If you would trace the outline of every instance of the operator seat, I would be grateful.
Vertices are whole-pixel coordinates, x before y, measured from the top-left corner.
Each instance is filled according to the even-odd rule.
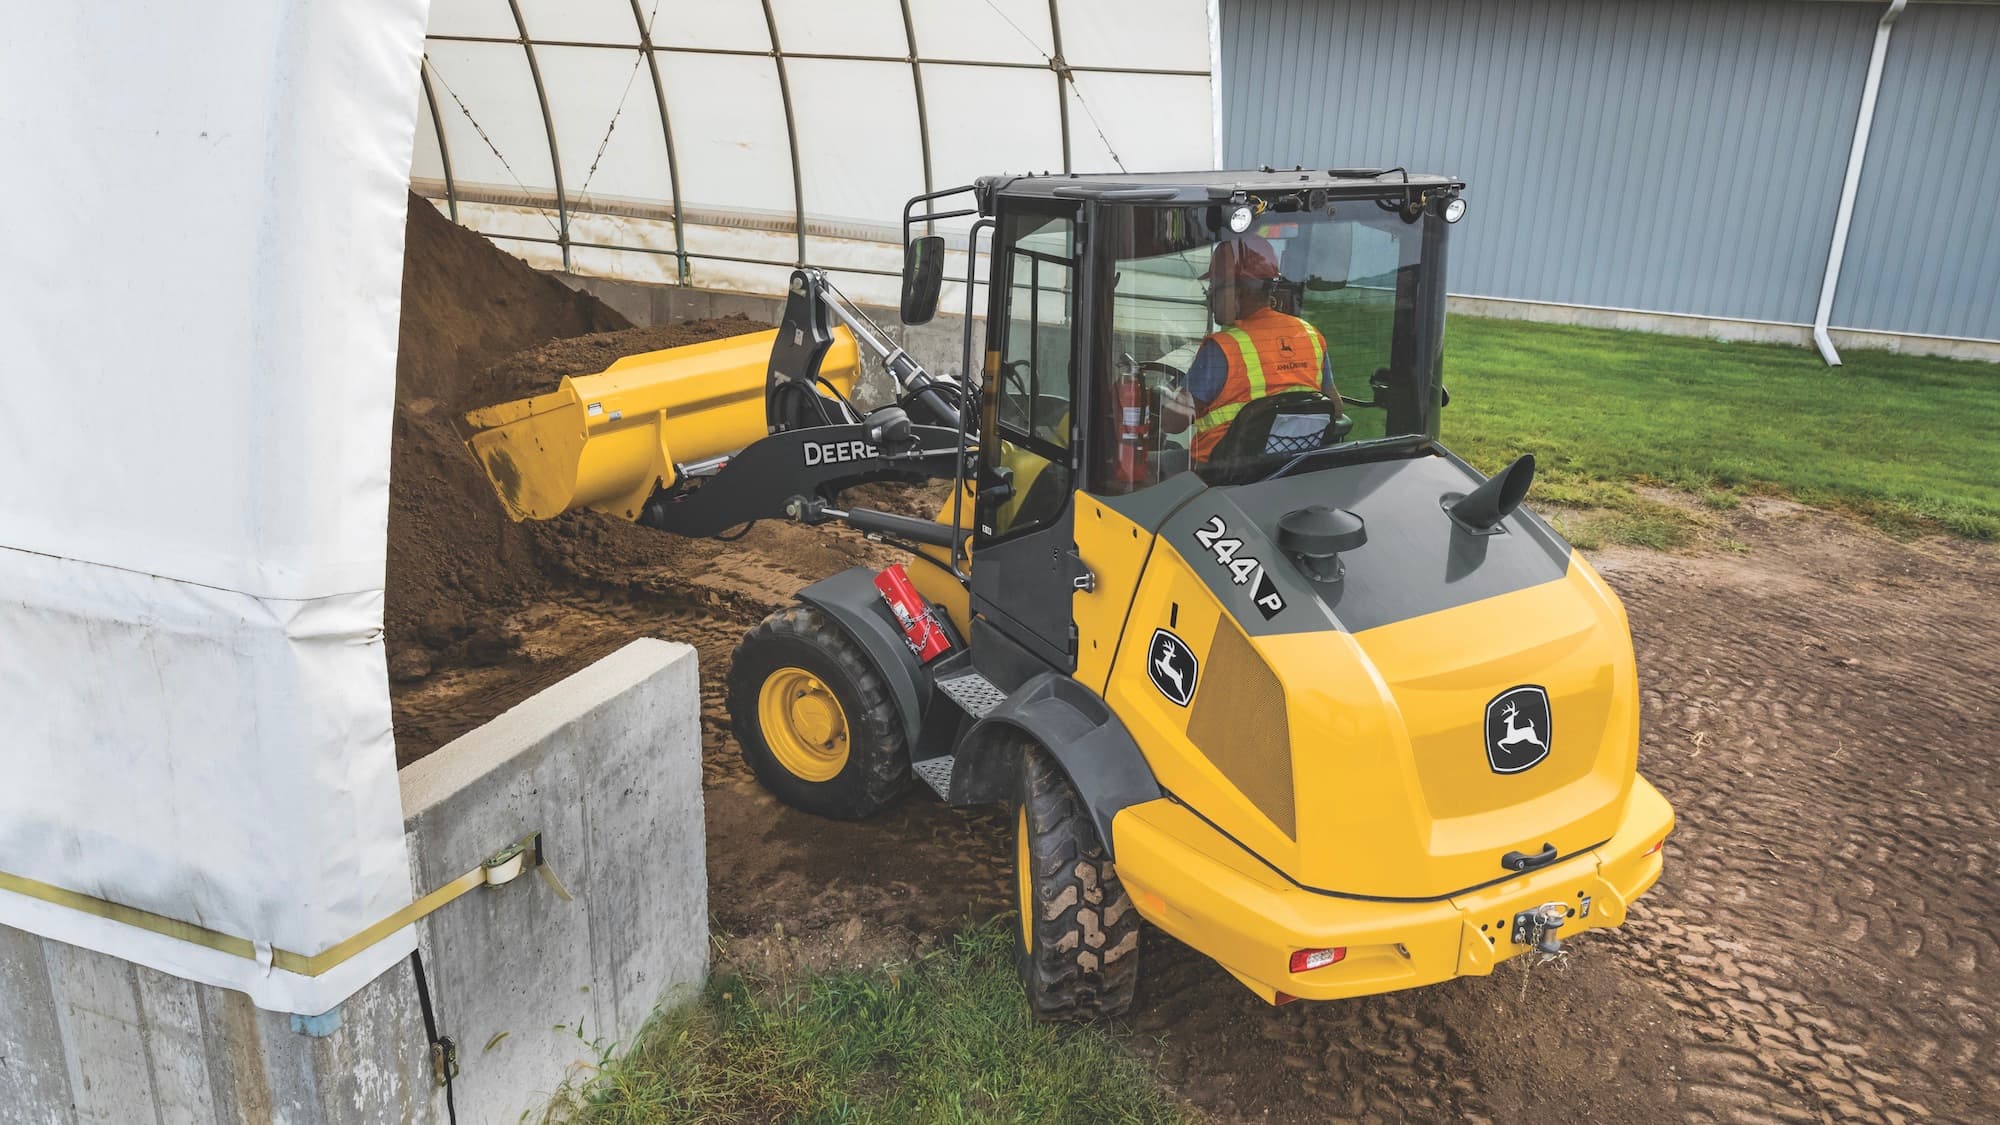
[[[1314,451],[1339,442],[1352,428],[1352,419],[1340,413],[1335,402],[1317,390],[1294,390],[1258,399],[1244,406],[1213,451],[1208,462],[1212,477],[1229,478],[1240,472],[1267,465],[1272,457],[1287,457]]]

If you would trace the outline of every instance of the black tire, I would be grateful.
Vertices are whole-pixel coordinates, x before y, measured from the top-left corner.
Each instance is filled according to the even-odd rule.
[[[866,818],[890,804],[909,785],[911,770],[904,729],[887,684],[852,638],[825,612],[809,605],[796,605],[772,614],[747,634],[734,653],[727,694],[732,723],[744,760],[761,783],[785,804],[815,815],[847,820]],[[799,670],[807,672],[837,701],[846,730],[844,759],[830,777],[800,776],[771,745],[786,746],[783,731],[768,739],[759,715],[766,681]]]
[[[1062,771],[1039,745],[1022,746],[1014,820],[1016,894],[1025,911],[1015,929],[1017,966],[1033,1015],[1044,1021],[1071,1021],[1123,1014],[1131,1003],[1138,975],[1140,919],[1107,856],[1089,814]]]

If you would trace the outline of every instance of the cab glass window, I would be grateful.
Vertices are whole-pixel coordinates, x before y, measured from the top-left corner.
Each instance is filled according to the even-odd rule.
[[[1192,468],[1213,484],[1252,481],[1331,448],[1422,436],[1434,422],[1427,408],[1443,315],[1441,286],[1425,286],[1425,240],[1441,221],[1430,215],[1413,222],[1373,199],[1336,200],[1320,210],[1259,211],[1244,230],[1232,229],[1220,207],[1132,207],[1110,238],[1117,254],[1110,277],[1110,353],[1093,397],[1090,488],[1107,493],[1130,492]]]
[[[1000,241],[1006,256],[1005,306],[995,394],[999,468],[1012,475],[1012,495],[995,503],[981,525],[988,536],[1016,533],[1046,524],[1062,512],[1073,486],[1069,454],[1072,398],[1072,331],[1075,287],[1074,226],[1069,215],[1023,212],[1005,218]]]

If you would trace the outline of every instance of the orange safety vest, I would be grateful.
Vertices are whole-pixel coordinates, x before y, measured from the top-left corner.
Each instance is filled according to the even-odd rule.
[[[1192,457],[1197,463],[1206,461],[1237,415],[1251,402],[1276,393],[1299,390],[1321,390],[1326,346],[1320,331],[1302,319],[1265,307],[1206,337],[1221,349],[1228,366],[1223,390],[1193,421]]]

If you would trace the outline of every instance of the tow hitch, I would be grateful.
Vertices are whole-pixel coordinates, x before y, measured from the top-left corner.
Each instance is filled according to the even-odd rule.
[[[1562,944],[1557,932],[1567,921],[1569,906],[1562,901],[1552,901],[1534,908],[1517,913],[1513,919],[1512,940],[1516,945],[1532,945],[1546,955],[1553,956],[1561,952]]]

